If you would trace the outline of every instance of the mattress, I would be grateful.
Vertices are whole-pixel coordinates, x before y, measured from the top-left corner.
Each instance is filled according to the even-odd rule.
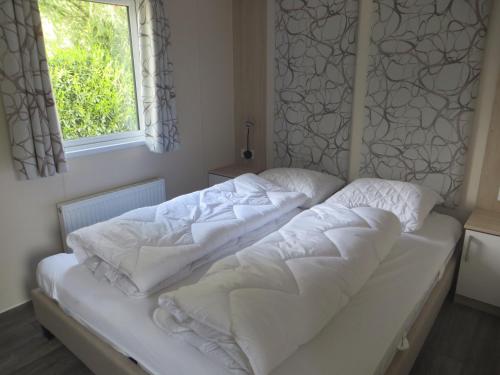
[[[422,229],[416,233],[403,235],[391,252],[367,283],[343,310],[324,328],[322,332],[279,366],[272,375],[297,374],[323,374],[362,375],[383,373],[405,333],[409,328],[450,257],[461,233],[461,226],[456,220],[448,216],[433,213],[427,219]],[[135,359],[146,371],[157,374],[169,373],[184,374],[225,374],[226,370],[192,347],[170,337],[156,327],[150,316],[157,305],[156,295],[140,300],[131,300],[106,283],[97,281],[85,267],[77,264],[73,256],[61,253],[46,260],[38,275],[40,286],[45,293],[57,300],[63,310],[124,354]],[[195,282],[204,272],[206,266],[200,269],[182,284]]]

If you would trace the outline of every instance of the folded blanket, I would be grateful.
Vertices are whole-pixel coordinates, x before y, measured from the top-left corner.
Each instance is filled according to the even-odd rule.
[[[176,275],[194,262],[213,253],[223,245],[280,217],[301,205],[307,199],[303,194],[287,191],[253,174],[247,174],[207,189],[178,197],[157,206],[135,210],[110,220],[77,230],[68,235],[67,243],[74,252],[79,262],[87,264],[97,277],[106,279],[130,296],[145,296],[165,287],[171,282],[177,281]]]
[[[373,208],[348,209],[338,205],[325,203],[314,207],[296,216],[285,226],[253,245],[215,263],[205,276],[197,283],[159,296],[159,306],[154,313],[154,319],[157,325],[174,336],[186,341],[208,355],[219,361],[235,374],[268,374],[299,347],[317,335],[320,331],[366,282],[399,238],[401,231],[400,221],[389,212]]]

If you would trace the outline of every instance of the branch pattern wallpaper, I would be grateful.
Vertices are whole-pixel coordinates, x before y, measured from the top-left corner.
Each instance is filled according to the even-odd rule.
[[[356,48],[356,38],[358,14],[358,0],[276,0],[275,7],[276,46],[275,65],[275,115],[274,138],[274,166],[299,167],[324,171],[346,178],[348,170],[349,149]]]
[[[490,0],[375,0],[374,20],[371,39],[365,112],[365,119],[360,176],[370,176],[407,181],[413,181],[428,186],[441,193],[449,207],[457,205],[459,196],[458,192],[464,180],[464,165],[478,87]]]

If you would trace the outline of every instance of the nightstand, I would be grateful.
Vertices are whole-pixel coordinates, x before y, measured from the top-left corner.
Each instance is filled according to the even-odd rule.
[[[265,169],[247,165],[234,164],[234,165],[228,166],[208,171],[209,187],[229,180],[239,176],[246,173],[252,173],[257,174],[263,171]]]
[[[465,235],[455,299],[457,302],[466,304],[470,306],[496,314],[500,314],[500,213],[493,212],[485,210],[475,209],[465,225]]]

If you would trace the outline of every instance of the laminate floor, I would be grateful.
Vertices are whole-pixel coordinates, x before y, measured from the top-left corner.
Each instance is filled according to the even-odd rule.
[[[44,336],[40,326],[35,318],[32,304],[28,303],[0,315],[0,374],[4,375],[11,374],[23,374],[49,375],[69,374],[74,375],[93,374],[89,369],[84,365],[55,338],[49,340]]]
[[[500,318],[483,313],[464,306],[446,302],[412,370],[411,375],[500,375]],[[0,375],[17,374],[58,375],[62,374],[81,375],[92,373],[83,364],[56,339],[48,340],[44,335],[34,316],[32,305],[29,303],[0,315]]]
[[[462,305],[446,302],[443,307],[426,341],[410,375],[500,375],[500,318]]]

